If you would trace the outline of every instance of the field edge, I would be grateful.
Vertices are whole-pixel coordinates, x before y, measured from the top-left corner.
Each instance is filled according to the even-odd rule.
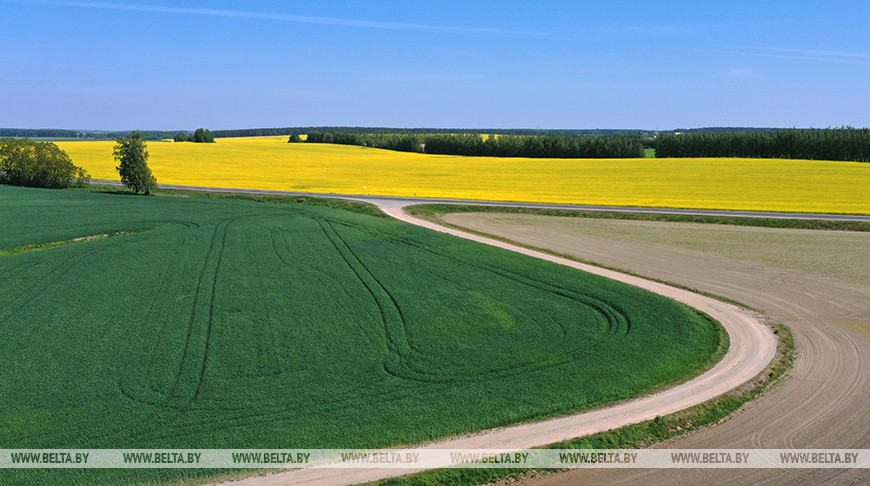
[[[772,326],[777,337],[777,353],[768,367],[743,386],[702,403],[677,412],[639,423],[563,442],[551,444],[543,448],[558,449],[626,449],[643,448],[704,428],[714,426],[770,389],[780,384],[792,367],[795,358],[796,348],[791,330],[786,325],[766,323]],[[506,480],[517,481],[524,478],[558,473],[565,470],[515,469],[487,469],[459,468],[433,470],[363,484],[382,486],[434,486],[444,484],[474,486]]]

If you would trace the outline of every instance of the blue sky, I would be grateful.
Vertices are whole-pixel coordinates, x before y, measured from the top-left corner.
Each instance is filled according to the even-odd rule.
[[[148,1],[115,2],[0,0],[0,127],[100,129],[216,129],[320,125],[482,128],[628,128],[663,129],[710,126],[768,126],[785,127],[870,126],[870,1],[755,1],[663,2],[500,1],[387,2],[349,1],[314,2]]]

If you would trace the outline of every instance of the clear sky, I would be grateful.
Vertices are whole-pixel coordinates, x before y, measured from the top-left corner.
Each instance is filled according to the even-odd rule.
[[[551,1],[286,1],[123,1],[119,2],[0,0],[0,127],[98,129],[214,129],[323,125],[468,128],[625,128],[666,129],[711,126],[766,126],[785,127],[870,126],[870,3],[866,1]]]

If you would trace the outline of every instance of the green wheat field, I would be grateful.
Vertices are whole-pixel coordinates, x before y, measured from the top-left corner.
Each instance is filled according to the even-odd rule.
[[[679,303],[614,281],[375,216],[306,204],[159,196],[147,198],[92,191],[56,191],[0,185],[0,448],[367,448],[409,444],[566,413],[630,397],[686,378],[710,366],[727,339],[718,325]],[[161,482],[223,473],[215,470],[21,470],[2,471],[0,483],[98,483]]]

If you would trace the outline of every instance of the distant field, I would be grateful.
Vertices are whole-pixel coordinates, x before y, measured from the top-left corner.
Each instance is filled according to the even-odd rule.
[[[586,261],[684,285],[741,302],[763,312],[770,319],[792,329],[797,349],[793,371],[749,408],[717,425],[671,440],[666,447],[692,449],[724,444],[743,449],[778,448],[783,444],[804,449],[835,447],[867,447],[870,428],[867,411],[867,392],[870,388],[870,306],[870,234],[863,232],[748,227],[678,222],[584,219],[520,214],[470,212],[446,215],[447,222]],[[734,469],[673,471],[578,469],[544,480],[521,481],[514,484],[719,484],[742,485],[767,484],[866,484],[866,470],[852,470],[836,476],[830,469],[807,470],[740,470]],[[623,435],[630,442],[638,440],[636,433]]]
[[[870,214],[870,163],[768,159],[536,159],[426,155],[329,144],[288,144],[286,136],[268,137],[219,139],[215,144],[172,143],[149,143],[150,165],[160,183],[218,187],[428,197],[467,198],[471,199],[634,206]],[[59,142],[77,165],[84,166],[95,179],[118,179],[112,154],[113,142]]]
[[[281,204],[165,196],[143,197],[73,190],[57,191],[0,186],[0,377],[0,448],[212,448],[375,447],[406,444],[573,411],[641,393],[701,371],[721,348],[720,328],[686,307],[665,298],[606,279],[378,217],[295,203]],[[9,470],[0,475],[0,484],[50,484],[163,481],[197,474],[195,470]]]
[[[565,254],[576,253],[580,247],[591,253],[590,247],[596,247],[600,253],[606,254],[613,240],[628,242],[632,245],[669,248],[688,257],[715,253],[719,257],[792,271],[797,271],[857,282],[870,288],[870,234],[864,232],[747,227],[733,225],[646,221],[626,221],[602,219],[576,219],[552,216],[502,213],[480,213],[470,212],[446,214],[442,217],[447,222],[489,234],[515,238],[525,243],[551,236],[548,242],[553,250]],[[580,243],[572,242],[572,238],[581,239]]]

